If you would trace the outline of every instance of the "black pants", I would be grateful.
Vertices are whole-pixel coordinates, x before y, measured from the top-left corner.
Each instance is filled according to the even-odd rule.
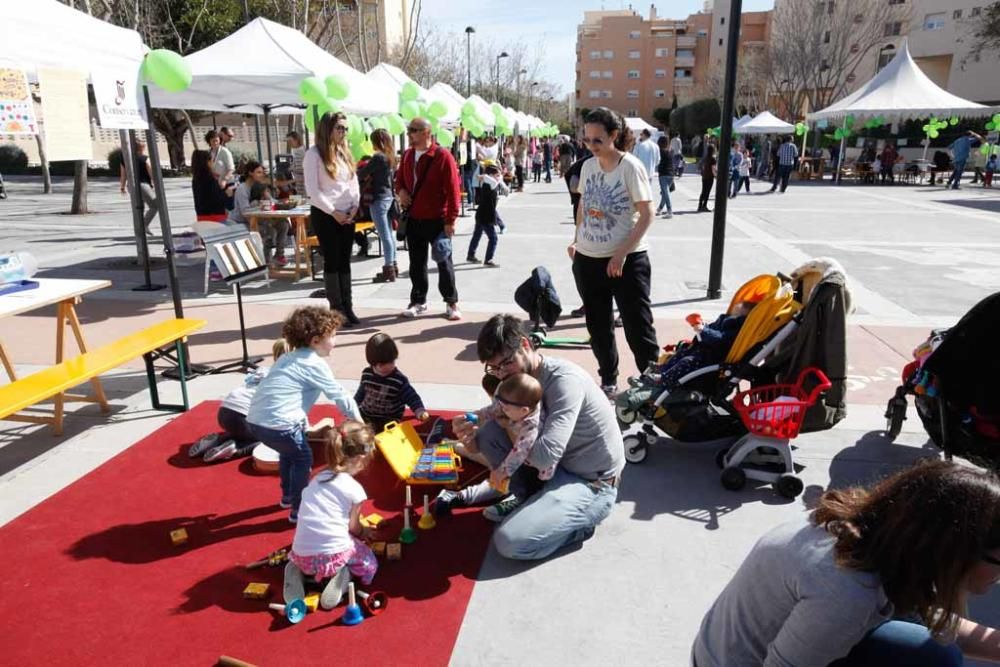
[[[311,224],[318,238],[324,257],[324,280],[330,309],[339,310],[352,305],[351,286],[351,259],[354,242],[355,223],[339,224],[332,216],[313,206],[311,210]]]
[[[410,263],[409,274],[412,285],[410,299],[410,304],[425,304],[429,287],[428,269],[427,265],[430,252],[431,243],[444,231],[444,221],[440,219],[434,220],[423,220],[410,218],[407,225],[407,240]],[[458,299],[453,260],[450,254],[443,262],[438,262],[438,288],[445,302],[449,304],[457,303]]]
[[[771,191],[773,192],[778,186],[780,181],[780,191],[785,192],[787,188],[791,174],[794,168],[794,165],[778,165],[775,170]]]
[[[519,164],[515,166],[515,177],[517,185],[517,189],[523,189],[524,183],[524,166]]]
[[[598,362],[602,386],[617,384],[619,357],[615,338],[613,306],[617,302],[626,338],[640,373],[657,360],[659,352],[651,310],[650,294],[651,268],[647,253],[643,251],[627,255],[621,278],[608,278],[606,270],[610,258],[593,258],[577,252],[573,262],[574,278],[585,309],[586,325],[591,338],[591,348]]]
[[[220,406],[217,415],[217,421],[223,432],[220,442],[230,438],[234,440],[237,447],[236,456],[246,456],[252,453],[253,448],[259,443],[257,439],[253,434],[247,422],[246,415],[226,407]]]
[[[699,198],[698,210],[703,210],[707,208],[710,195],[714,181],[714,177],[707,177],[703,176],[702,181],[702,189]],[[640,371],[644,370],[643,367]]]

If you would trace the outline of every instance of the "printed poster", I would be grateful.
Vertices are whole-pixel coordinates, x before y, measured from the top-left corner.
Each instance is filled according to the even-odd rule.
[[[144,130],[148,128],[145,107],[139,91],[138,80],[138,68],[131,72],[92,71],[90,77],[95,96],[100,126],[107,129],[119,129]]]
[[[23,70],[18,69],[0,68],[0,134],[37,134],[38,130],[33,105],[26,74]]]
[[[88,160],[92,158],[92,149],[87,92],[87,75],[81,71],[51,68],[39,68],[37,71],[41,95],[42,115],[45,121],[45,141],[48,160],[55,161]]]

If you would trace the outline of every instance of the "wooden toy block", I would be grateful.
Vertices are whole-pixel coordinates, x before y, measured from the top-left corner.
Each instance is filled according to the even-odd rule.
[[[247,585],[243,592],[243,597],[247,599],[265,599],[269,596],[270,590],[270,584],[266,583],[259,583],[255,582]]]
[[[183,544],[188,541],[188,534],[184,528],[180,528],[170,532],[171,541],[174,546],[178,546]]]
[[[316,612],[318,608],[320,597],[320,593],[313,593],[306,595],[303,599],[309,612]]]
[[[361,518],[360,521],[362,525],[373,528],[377,528],[380,523],[384,520],[384,517],[377,513],[373,513],[369,515]]]
[[[375,556],[380,558],[385,557],[386,554],[387,542],[378,541],[371,544],[371,548]]]
[[[399,543],[388,543],[386,546],[386,554],[387,560],[394,561],[402,560],[402,545]]]

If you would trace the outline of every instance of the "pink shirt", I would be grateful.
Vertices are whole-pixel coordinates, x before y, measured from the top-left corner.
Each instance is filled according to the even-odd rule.
[[[306,193],[312,205],[331,215],[336,211],[346,213],[358,206],[360,201],[360,193],[358,181],[355,173],[348,171],[346,167],[338,170],[338,175],[336,179],[332,178],[324,166],[318,150],[315,146],[307,150],[303,163],[304,176]]]

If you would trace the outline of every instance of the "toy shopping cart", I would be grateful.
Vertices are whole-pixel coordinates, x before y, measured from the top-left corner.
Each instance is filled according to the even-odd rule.
[[[388,422],[381,433],[377,434],[375,438],[377,446],[396,475],[408,485],[452,485],[457,484],[462,467],[460,457],[455,453],[453,443],[443,439],[443,421],[439,420],[431,429],[426,444],[411,423]]]
[[[780,495],[793,499],[803,491],[803,483],[795,474],[790,443],[798,434],[808,408],[814,404],[820,394],[831,387],[830,381],[820,369],[810,367],[802,370],[794,385],[770,385],[755,387],[735,395],[733,405],[749,432],[729,448],[718,453],[716,463],[722,468],[721,483],[728,490],[738,490],[744,487],[748,478],[771,483]]]

